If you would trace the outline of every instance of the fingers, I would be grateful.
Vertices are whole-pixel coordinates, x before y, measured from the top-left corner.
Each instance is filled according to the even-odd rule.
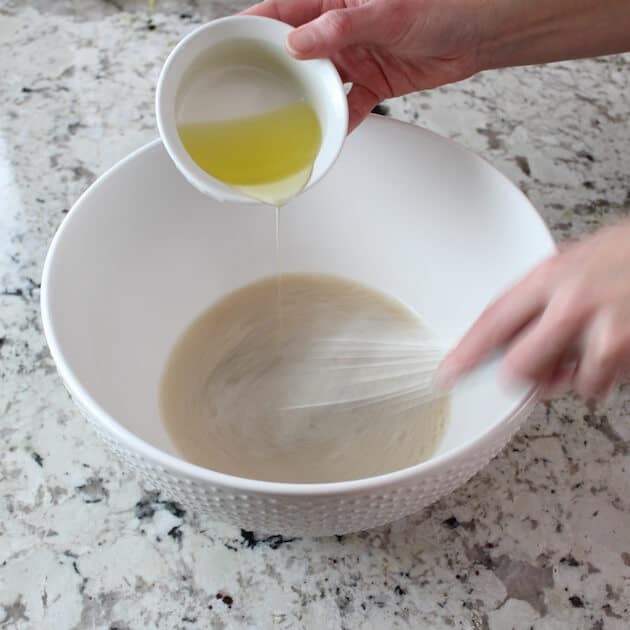
[[[354,84],[348,96],[348,107],[349,121],[348,125],[349,133],[353,131],[369,114],[374,107],[378,104],[380,100],[376,94],[369,89],[361,85]]]
[[[381,21],[374,14],[370,3],[354,8],[340,9],[327,11],[303,26],[290,33],[287,42],[288,50],[296,57],[302,59],[328,57],[348,46],[361,43],[379,44],[383,38],[383,31]]]
[[[530,382],[542,382],[560,364],[562,359],[570,354],[590,314],[584,302],[580,302],[579,295],[573,292],[565,297],[556,295],[547,306],[538,322],[515,341],[506,353],[503,367],[505,375],[511,380],[522,380]]]
[[[321,14],[323,6],[322,0],[265,0],[241,12],[245,15],[254,15],[279,20],[296,27],[311,21]]]
[[[516,380],[534,381],[549,386],[571,380],[576,393],[585,400],[604,397],[614,386],[619,376],[630,367],[630,287],[627,280],[630,269],[630,254],[627,246],[630,230],[630,222],[570,248],[546,262],[491,306],[479,319],[441,366],[439,380],[444,385],[449,385],[502,345],[508,345],[503,368]],[[567,361],[577,364],[577,369],[565,369]]]
[[[453,351],[449,355],[440,367],[438,379],[441,384],[448,386],[513,338],[523,327],[539,315],[546,305],[546,293],[544,285],[540,279],[540,271],[536,270],[491,305],[479,318]]]
[[[303,59],[323,57],[328,57],[347,46],[362,42],[378,43],[382,38],[381,20],[374,19],[372,7],[365,5],[354,8],[345,8],[343,2],[338,2],[339,8],[330,9],[329,2],[325,11],[323,0],[266,0],[244,11],[243,14],[267,17],[282,21],[299,28],[289,34],[287,45],[290,51],[295,57]]]
[[[541,398],[545,399],[559,396],[570,391],[577,368],[577,361],[563,362],[558,366],[556,366],[549,376],[541,383],[542,387]]]
[[[581,398],[587,400],[605,397],[614,387],[619,376],[630,363],[630,325],[628,321],[628,317],[609,312],[600,314],[592,323],[587,333],[585,348],[579,369],[574,380],[574,389]]]

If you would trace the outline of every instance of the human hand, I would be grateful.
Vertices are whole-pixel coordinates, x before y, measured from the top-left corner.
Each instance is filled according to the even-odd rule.
[[[490,306],[481,316],[442,365],[440,375],[444,384],[453,382],[499,348],[507,347],[502,367],[508,378],[538,383],[548,390],[567,383],[585,400],[607,395],[621,374],[630,366],[630,221],[626,221],[575,244],[543,263]]]
[[[244,12],[277,19],[299,27],[289,35],[287,45],[293,56],[302,59],[329,57],[334,62],[343,81],[353,83],[348,99],[350,130],[354,129],[381,100],[419,90],[431,88],[465,78],[477,71],[476,52],[480,39],[481,0],[266,0]]]
[[[529,0],[265,0],[244,12],[277,19],[299,28],[288,36],[288,48],[295,57],[302,59],[331,57],[343,80],[354,84],[349,99],[350,129],[356,127],[381,100],[458,81],[486,69],[600,55],[630,50],[630,3],[626,0],[560,0],[533,3]]]

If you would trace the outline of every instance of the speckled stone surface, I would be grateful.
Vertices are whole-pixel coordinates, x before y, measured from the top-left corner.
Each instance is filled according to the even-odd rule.
[[[94,178],[134,148],[155,137],[153,92],[160,65],[175,42],[201,20],[233,11],[240,3],[159,0],[154,14],[142,0],[0,0],[0,599],[0,627],[47,629],[313,628],[622,629],[630,626],[630,386],[607,407],[592,413],[570,398],[539,406],[506,450],[463,488],[418,515],[377,531],[324,540],[269,538],[209,522],[142,488],[103,448],[68,400],[45,346],[38,312],[39,278],[48,243],[68,208]],[[630,56],[487,73],[459,85],[387,103],[391,115],[424,125],[479,152],[512,178],[538,206],[558,238],[578,237],[630,211]]]

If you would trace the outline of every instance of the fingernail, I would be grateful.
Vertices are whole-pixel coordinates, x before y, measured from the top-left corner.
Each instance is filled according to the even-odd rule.
[[[290,52],[300,53],[302,54],[307,53],[314,49],[316,42],[314,35],[310,29],[306,28],[301,28],[294,31],[289,34],[287,42]]]

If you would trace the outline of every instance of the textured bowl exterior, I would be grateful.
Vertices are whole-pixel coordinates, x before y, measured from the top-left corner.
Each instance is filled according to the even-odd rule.
[[[356,492],[342,492],[310,496],[306,493],[299,495],[282,493],[242,491],[203,480],[190,478],[173,469],[160,465],[129,447],[105,430],[101,422],[82,406],[66,382],[66,388],[82,414],[98,435],[123,464],[138,474],[147,488],[159,491],[171,500],[211,520],[219,520],[238,527],[267,534],[280,534],[288,536],[330,536],[365,530],[381,526],[417,512],[458,488],[489,463],[506,445],[531,412],[535,402],[534,394],[509,418],[486,435],[473,451],[451,458],[433,471],[414,474],[405,480],[379,484],[376,478],[372,488]]]

